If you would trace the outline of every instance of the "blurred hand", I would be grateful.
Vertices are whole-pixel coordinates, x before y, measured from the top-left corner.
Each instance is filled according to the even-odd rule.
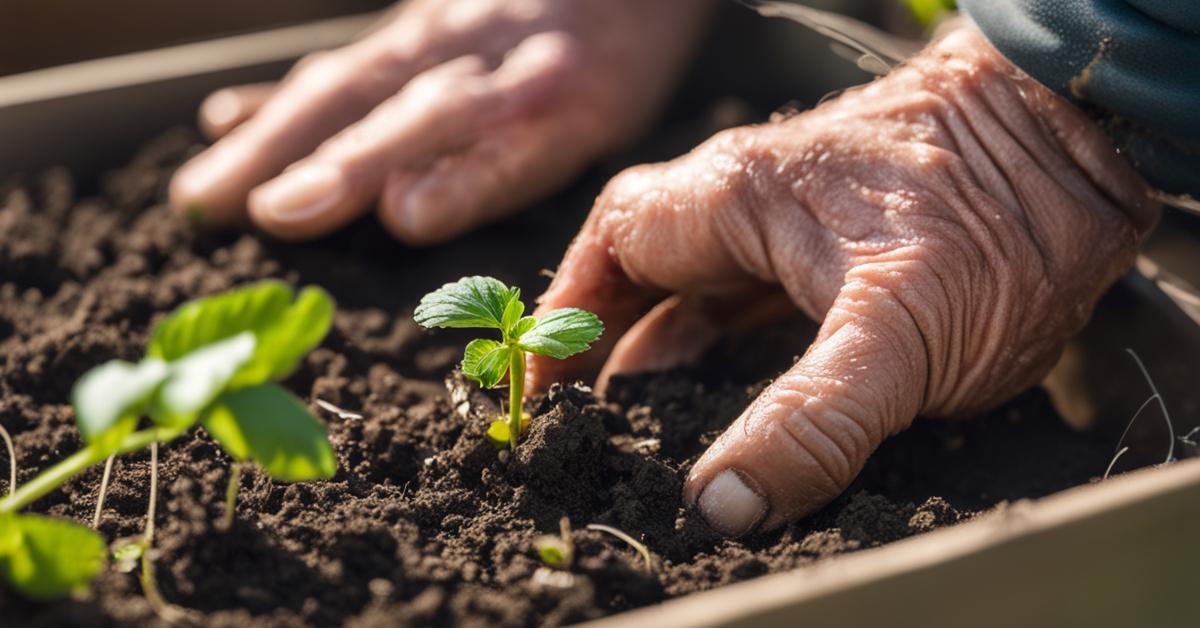
[[[663,99],[700,30],[709,3],[686,0],[411,0],[382,28],[354,45],[303,59],[282,83],[238,86],[212,94],[201,107],[201,127],[218,142],[180,169],[171,185],[171,204],[214,225],[240,222],[248,215],[261,228],[281,238],[304,239],[334,230],[376,206],[380,221],[399,239],[416,245],[438,242],[505,215],[563,185],[592,159],[635,134]]]
[[[1001,401],[1040,380],[1057,359],[1066,338],[1081,328],[1101,293],[1132,263],[1138,245],[1159,214],[1140,180],[1095,126],[1072,106],[1007,63],[973,27],[957,31],[884,78],[785,122],[727,130],[675,161],[629,169],[610,182],[569,251],[539,309],[577,306],[597,312],[609,329],[595,350],[564,363],[532,356],[529,384],[535,391],[559,380],[596,374],[607,357],[600,384],[612,373],[668,367],[693,358],[724,329],[769,315],[784,300],[824,323],[805,356],[763,392],[694,465],[683,495],[715,528],[731,536],[780,526],[815,511],[847,487],[882,440],[908,426],[917,414],[937,417],[969,414]]]

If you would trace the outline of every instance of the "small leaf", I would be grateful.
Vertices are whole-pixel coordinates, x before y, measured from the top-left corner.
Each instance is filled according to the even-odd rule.
[[[510,445],[510,432],[508,418],[501,418],[493,421],[490,425],[485,435],[491,443],[499,449],[507,449]],[[527,412],[523,412],[521,420],[521,433],[524,434],[527,430],[531,421],[531,415]]]
[[[497,419],[492,422],[486,432],[487,439],[498,449],[502,450],[508,448],[510,441],[510,432],[507,420]]]
[[[230,455],[239,461],[252,459],[274,478],[283,481],[301,481],[330,478],[336,473],[336,460],[324,427],[298,399],[276,384],[266,383],[224,393],[205,414],[203,421],[205,428]]]
[[[310,286],[301,290],[295,301],[279,315],[277,321],[256,331],[257,343],[253,358],[240,369],[228,386],[235,388],[255,385],[268,381],[279,381],[294,371],[301,359],[324,339],[332,324],[335,306],[333,300],[325,290],[315,286]]]
[[[123,417],[136,416],[141,413],[141,409],[160,384],[166,379],[170,372],[165,362],[156,358],[148,358],[136,364],[114,359],[88,371],[76,382],[72,390],[72,402],[75,412],[78,429],[86,442],[93,443],[111,431]]]
[[[508,370],[513,347],[488,339],[477,339],[469,343],[466,348],[461,366],[464,375],[476,381],[484,388],[491,388],[497,385]]]
[[[47,600],[86,590],[88,584],[104,566],[107,556],[107,549],[102,538],[91,530],[69,521],[36,515],[0,514],[0,573],[15,589],[32,598]]]
[[[247,331],[257,332],[277,323],[292,301],[293,291],[286,283],[276,280],[268,280],[185,303],[172,312],[155,327],[148,349],[148,355],[174,361],[200,348]]]
[[[512,298],[507,305],[502,318],[502,329],[506,335],[510,335],[514,330],[515,325],[518,323],[524,313],[525,305],[520,299],[518,293],[518,298]]]
[[[605,327],[594,313],[574,308],[565,308],[552,311],[539,319],[533,327],[520,336],[520,348],[533,353],[563,359],[586,350],[592,342],[600,336]]]
[[[132,537],[125,537],[114,541],[110,548],[114,564],[114,569],[121,573],[130,573],[136,568],[139,561],[149,547],[143,534]]]
[[[255,353],[256,340],[252,332],[244,332],[230,338],[216,342],[196,350],[170,364],[170,375],[153,400],[150,414],[157,424],[167,427],[178,427],[192,423],[201,410],[215,399],[226,387],[235,374]]]
[[[568,549],[563,541],[558,537],[547,535],[539,536],[535,541],[535,546],[540,557],[543,563],[552,568],[556,569],[566,567],[568,562]]]
[[[510,331],[510,338],[514,340],[518,339],[525,333],[536,325],[537,321],[533,316],[525,316],[520,318]]]
[[[415,322],[425,327],[484,328],[504,329],[503,321],[505,312],[512,300],[519,299],[519,289],[510,288],[494,278],[474,276],[461,279],[424,296],[414,313]]]

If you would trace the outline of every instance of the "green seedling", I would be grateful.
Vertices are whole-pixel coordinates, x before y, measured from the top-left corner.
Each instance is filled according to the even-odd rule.
[[[169,442],[200,424],[235,461],[235,469],[252,460],[278,481],[300,481],[333,477],[337,464],[323,425],[292,395],[276,383],[291,373],[306,353],[320,343],[331,325],[334,305],[328,294],[310,286],[297,293],[280,281],[267,281],[186,303],[162,320],[153,330],[145,358],[136,363],[114,360],[86,372],[73,386],[72,402],[85,447],[0,499],[0,575],[18,590],[33,598],[52,598],[82,590],[106,563],[107,549],[100,535],[76,523],[17,512],[94,465],[111,457],[151,448],[152,484],[146,531],[140,543],[144,582],[153,578],[147,561],[153,534],[158,444]],[[225,517],[232,518],[238,473],[232,472]],[[139,420],[149,418],[149,426],[139,429]]]
[[[518,288],[511,288],[493,277],[465,277],[426,295],[414,312],[416,322],[425,327],[496,329],[501,332],[501,340],[475,339],[467,345],[461,367],[464,374],[486,388],[495,388],[507,374],[509,378],[509,415],[507,421],[500,419],[493,422],[487,432],[488,438],[500,448],[507,447],[515,450],[521,433],[528,423],[523,407],[525,352],[562,359],[584,351],[603,333],[603,324],[594,313],[574,308],[563,308],[549,312],[539,318],[524,315],[525,307]]]
[[[547,566],[556,569],[569,569],[573,561],[574,555],[574,548],[570,523],[568,517],[563,517],[560,521],[560,536],[543,535],[534,540],[534,545],[540,558]]]

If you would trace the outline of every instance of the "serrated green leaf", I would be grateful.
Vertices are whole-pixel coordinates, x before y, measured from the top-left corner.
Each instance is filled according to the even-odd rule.
[[[256,339],[252,332],[246,331],[232,337],[204,346],[169,364],[170,374],[151,402],[150,414],[155,423],[165,427],[179,427],[193,423],[201,411],[221,393],[241,367],[255,355]]]
[[[603,324],[594,313],[575,308],[564,308],[552,311],[538,319],[535,325],[520,336],[519,346],[526,351],[559,359],[563,359],[586,350],[603,332]]]
[[[92,579],[105,565],[108,552],[103,539],[91,530],[69,521],[36,515],[0,514],[0,572],[8,583],[28,597],[46,600],[85,590]]]
[[[500,382],[509,368],[512,351],[512,347],[490,339],[476,339],[467,345],[461,367],[464,375],[476,381],[484,388],[492,388]]]
[[[250,361],[241,368],[229,384],[231,389],[255,385],[268,381],[279,381],[294,371],[303,356],[321,343],[331,327],[335,308],[333,300],[325,290],[315,286],[309,286],[301,290],[295,301],[284,310],[275,322],[256,331],[257,343],[254,354]]]
[[[503,321],[505,312],[512,300],[519,299],[519,289],[510,288],[493,277],[467,277],[445,285],[437,290],[424,296],[414,313],[414,321],[425,327],[484,328],[504,329]]]
[[[228,384],[232,388],[251,386],[267,381],[278,381],[292,372],[304,355],[320,343],[331,326],[334,309],[333,299],[323,290],[314,286],[303,288],[293,303],[293,290],[282,281],[270,280],[189,302],[179,307],[156,327],[148,350],[148,354],[169,361],[174,361],[211,344],[248,332],[252,333],[257,341],[253,357],[245,362]]]
[[[74,384],[71,396],[78,428],[84,440],[89,443],[94,443],[114,430],[122,418],[138,416],[147,401],[158,387],[168,376],[170,371],[166,363],[156,358],[148,358],[136,364],[114,359],[88,371]]]
[[[200,348],[247,331],[259,332],[277,323],[292,303],[293,291],[286,283],[276,280],[267,280],[185,303],[172,312],[155,327],[148,349],[148,355],[168,361],[174,361]]]
[[[219,397],[202,419],[204,427],[230,455],[239,461],[253,460],[275,479],[286,481],[302,481],[331,478],[336,472],[336,460],[324,427],[298,399],[276,384],[265,383],[260,385],[227,392]]]

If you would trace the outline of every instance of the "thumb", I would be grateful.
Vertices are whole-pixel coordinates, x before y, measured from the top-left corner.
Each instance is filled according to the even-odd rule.
[[[812,347],[794,367],[777,379],[719,438],[694,466],[684,487],[685,502],[696,507],[714,529],[731,536],[778,527],[815,511],[841,493],[859,473],[871,453],[887,437],[906,427],[922,406],[928,379],[928,360],[925,342],[913,316],[893,292],[872,282],[851,278],[836,298]]]

